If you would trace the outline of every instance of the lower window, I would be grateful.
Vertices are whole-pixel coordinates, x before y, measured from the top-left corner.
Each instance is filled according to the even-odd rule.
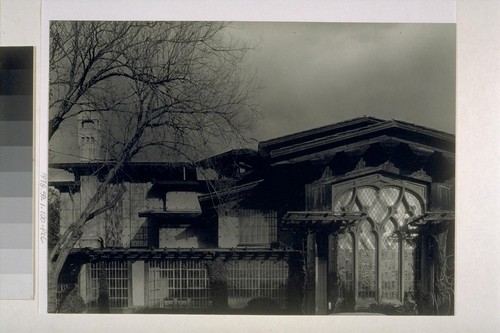
[[[284,308],[286,300],[286,285],[288,274],[288,265],[286,261],[268,260],[243,260],[237,261],[228,261],[228,303],[231,308],[244,308],[250,300],[260,298],[274,301],[279,307]]]
[[[98,306],[99,288],[100,279],[99,278],[100,274],[105,273],[108,287],[110,308],[124,308],[129,306],[129,267],[127,262],[102,262],[100,263],[94,263],[90,264],[89,277],[90,277],[88,287],[88,301],[87,306],[91,308]],[[104,268],[104,272],[100,271]]]
[[[205,308],[211,306],[211,298],[210,294],[209,281],[206,268],[202,262],[190,261],[173,260],[171,261],[152,261],[149,265],[149,306],[156,308]]]

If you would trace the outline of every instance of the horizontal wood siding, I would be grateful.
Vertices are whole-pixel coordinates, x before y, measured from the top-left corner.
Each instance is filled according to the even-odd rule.
[[[454,188],[450,185],[446,184],[434,183],[432,186],[431,194],[432,210],[440,210],[453,211],[454,209],[455,193]]]
[[[218,233],[218,246],[221,248],[230,248],[238,246],[238,216],[221,213],[219,216]]]

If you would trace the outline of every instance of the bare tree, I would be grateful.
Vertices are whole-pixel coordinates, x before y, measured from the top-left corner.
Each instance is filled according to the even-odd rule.
[[[106,173],[77,219],[62,235],[49,255],[48,286],[48,312],[55,312],[56,296],[58,277],[70,252],[82,235],[87,224],[94,218],[112,208],[120,199],[125,189],[121,187],[110,192],[111,185],[124,165],[132,159],[153,150],[157,155],[180,156],[185,160],[195,160],[212,145],[236,139],[244,140],[244,132],[255,117],[255,108],[251,105],[252,95],[255,91],[252,81],[240,75],[240,64],[248,48],[233,41],[225,31],[227,24],[216,22],[73,22],[68,21],[51,23],[50,72],[50,107],[49,140],[67,120],[91,112],[100,114],[101,148],[105,153],[99,162],[106,166]]]

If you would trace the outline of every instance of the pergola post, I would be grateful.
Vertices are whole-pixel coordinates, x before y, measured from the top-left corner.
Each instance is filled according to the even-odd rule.
[[[315,282],[316,272],[315,268],[316,264],[316,233],[309,229],[307,230],[306,251],[306,273],[305,302],[305,314],[315,314],[316,306],[316,293]]]
[[[327,314],[328,310],[327,302],[328,296],[328,235],[326,230],[322,230],[316,234],[316,250],[315,291],[315,314]]]
[[[286,213],[283,219],[285,225],[289,228],[294,228],[301,231],[306,242],[305,251],[303,252],[305,263],[305,281],[303,311],[306,314],[327,314],[329,309],[328,302],[334,294],[335,281],[333,263],[330,252],[330,246],[332,241],[330,234],[333,229],[344,226],[364,217],[363,213],[338,214],[331,211],[291,211]]]
[[[453,276],[454,266],[454,247],[453,230],[454,214],[449,212],[428,212],[414,221],[413,224],[419,227],[419,243],[417,246],[420,256],[420,262],[416,263],[420,266],[419,283],[417,290],[417,305],[419,310],[419,314],[425,315],[438,314],[453,314],[454,300],[454,280]]]

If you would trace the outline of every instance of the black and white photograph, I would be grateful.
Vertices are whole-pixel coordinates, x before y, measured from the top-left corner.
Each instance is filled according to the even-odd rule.
[[[368,23],[177,21],[149,21],[51,20],[49,27],[47,312],[56,313],[279,315],[342,315],[455,316],[455,146],[456,104],[456,23]]]

